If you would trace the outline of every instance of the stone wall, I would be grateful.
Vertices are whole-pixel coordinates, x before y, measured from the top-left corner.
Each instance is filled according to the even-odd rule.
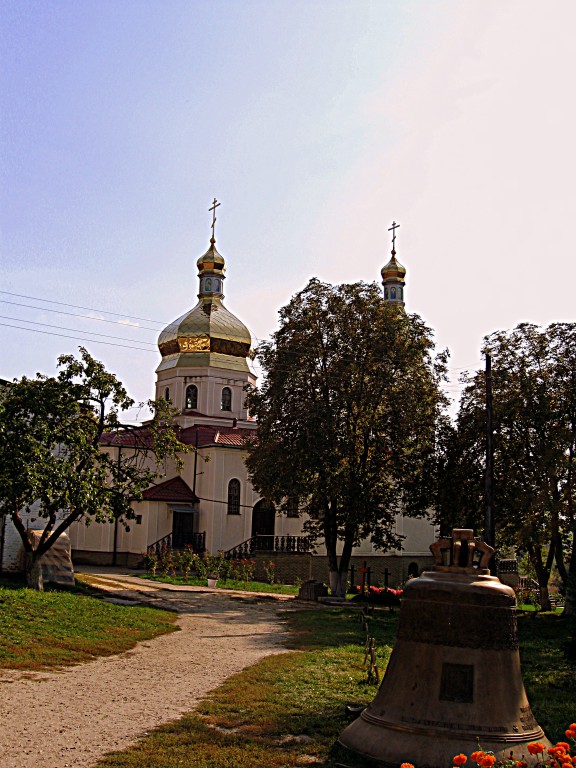
[[[72,560],[75,565],[85,565],[112,566],[113,560],[113,552],[100,551],[80,550],[72,549]],[[125,567],[133,569],[144,569],[143,557],[141,553],[117,552],[116,561],[116,565],[120,567]]]
[[[276,581],[284,583],[294,583],[298,580],[303,581],[311,578],[326,583],[328,579],[328,562],[326,556],[305,554],[291,554],[268,552],[258,552],[255,556],[256,564],[255,579],[265,581],[266,577],[263,564],[272,561],[275,565]],[[360,583],[360,576],[358,572],[364,562],[371,570],[371,584],[382,586],[385,582],[385,569],[389,570],[388,581],[388,586],[395,588],[405,582],[409,575],[409,566],[414,563],[418,569],[418,575],[424,570],[432,566],[434,562],[432,556],[418,556],[375,555],[371,556],[355,556],[351,558],[351,563],[354,567],[356,572],[355,578],[356,584]]]

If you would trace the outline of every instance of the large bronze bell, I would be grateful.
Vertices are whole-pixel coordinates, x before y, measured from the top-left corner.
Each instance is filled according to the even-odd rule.
[[[384,765],[397,768],[404,762],[411,762],[418,768],[450,768],[453,756],[462,752],[468,755],[479,748],[493,752],[497,760],[506,758],[512,751],[516,760],[528,754],[527,745],[531,740],[549,744],[530,709],[521,676],[514,591],[490,574],[486,567],[494,550],[475,539],[471,530],[454,529],[452,539],[442,539],[431,546],[437,565],[406,585],[403,596],[397,639],[383,681],[375,698],[355,721],[340,734],[340,741],[343,745]]]

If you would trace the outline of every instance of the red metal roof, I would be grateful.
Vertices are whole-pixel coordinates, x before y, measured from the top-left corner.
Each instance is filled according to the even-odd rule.
[[[198,447],[204,447],[216,445],[241,448],[245,447],[246,442],[254,438],[255,430],[229,426],[195,425],[178,431],[177,437],[183,444],[196,446],[196,433],[198,433]],[[152,448],[152,441],[150,433],[145,427],[132,430],[124,430],[114,433],[104,433],[100,440],[101,445]]]
[[[199,501],[185,481],[181,477],[177,476],[161,483],[151,486],[143,494],[143,499],[149,501],[183,502],[196,503]]]
[[[198,433],[198,447],[204,447],[211,445],[222,445],[233,447],[243,448],[247,440],[254,434],[253,430],[223,426],[197,425],[185,429],[180,432],[179,438],[183,443],[194,446],[196,443],[196,433]]]

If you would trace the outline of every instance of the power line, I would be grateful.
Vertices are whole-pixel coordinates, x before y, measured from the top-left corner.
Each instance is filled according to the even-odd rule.
[[[13,306],[17,306],[34,309],[44,312],[48,312],[86,319],[109,323],[116,325],[123,324],[118,321],[99,317],[95,317],[87,315],[82,315],[75,313],[67,312],[63,310],[53,309],[46,307],[41,307],[25,304],[18,302],[13,302],[8,300],[0,299],[0,303],[5,303]],[[131,325],[131,327],[138,329],[157,331],[159,328],[150,328],[143,326],[139,326]],[[99,310],[91,310],[95,312]]]
[[[26,328],[6,323],[0,323],[0,326],[14,328],[20,330],[24,330],[45,335],[49,335],[82,341],[90,343],[102,344],[110,346],[121,347],[139,351],[154,352],[154,350],[111,342],[83,338],[78,336],[71,336],[66,334],[62,334],[31,328]]]
[[[121,317],[126,317],[139,320],[146,322],[161,323],[161,321],[152,320],[133,316],[128,316],[123,313],[118,313],[110,311],[91,308],[79,305],[75,305],[58,301],[14,293],[0,290],[0,294],[19,297],[31,300],[44,302],[86,310],[86,311],[101,312]]]
[[[44,327],[53,328],[60,330],[65,330],[75,332],[78,330],[74,328],[63,327],[56,325],[34,321],[27,320],[0,315],[0,319],[16,321],[17,322],[39,325]],[[125,337],[121,337],[89,331],[91,335],[99,336],[123,341],[133,341]],[[146,344],[156,346],[154,342],[138,342],[138,344]],[[23,330],[35,330],[33,329],[23,328]]]

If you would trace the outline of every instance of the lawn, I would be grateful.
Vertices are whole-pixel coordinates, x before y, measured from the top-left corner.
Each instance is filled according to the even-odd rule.
[[[198,709],[175,723],[160,727],[128,751],[110,755],[99,763],[100,768],[232,768],[248,766],[271,768],[305,765],[335,766],[342,763],[355,768],[362,768],[368,764],[335,746],[335,740],[349,720],[344,707],[366,705],[374,696],[377,689],[366,684],[362,640],[364,635],[359,612],[349,608],[331,609],[291,610],[285,614],[292,633],[292,652],[267,658],[231,678],[205,699]],[[570,629],[563,617],[551,614],[520,617],[521,653],[527,689],[536,718],[554,741],[564,737],[564,728],[576,719],[576,660],[566,653]],[[394,641],[398,613],[376,610],[370,620],[370,634],[376,638],[378,665],[384,670]]]
[[[254,592],[263,592],[275,594],[297,595],[299,590],[296,585],[253,581],[246,581],[228,578],[228,579],[219,578],[217,582],[217,588],[224,590],[232,590]],[[195,586],[207,587],[207,578],[202,578],[190,577],[187,579],[181,576],[173,576],[166,574],[162,574],[152,575],[149,573],[145,574],[139,574],[139,578],[176,585]]]
[[[136,643],[175,630],[175,614],[147,607],[114,605],[97,598],[94,591],[82,585],[72,589],[62,589],[50,586],[43,593],[27,589],[19,579],[1,578],[0,583],[0,668],[37,670],[60,667],[89,660],[97,656],[119,653],[134,647]]]

